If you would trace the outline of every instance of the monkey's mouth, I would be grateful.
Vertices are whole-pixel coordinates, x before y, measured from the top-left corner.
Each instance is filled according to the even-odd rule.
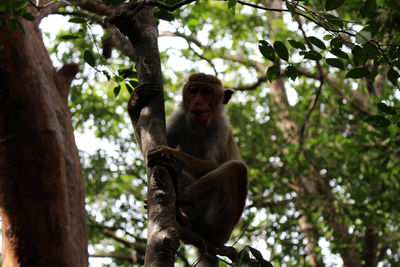
[[[209,115],[208,116],[208,111],[200,110],[195,110],[191,111],[191,113],[192,119],[198,122],[199,122],[203,121],[207,119]]]
[[[206,113],[206,111],[196,110],[195,110],[191,112],[193,113],[191,114],[196,115],[201,115],[205,113]]]

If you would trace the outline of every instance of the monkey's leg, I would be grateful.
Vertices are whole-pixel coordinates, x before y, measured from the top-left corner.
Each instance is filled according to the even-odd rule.
[[[203,256],[208,254],[215,255],[227,256],[229,258],[234,261],[237,255],[236,249],[230,246],[217,246],[211,243],[189,229],[182,226],[178,225],[178,230],[180,238],[185,243],[194,245],[198,248],[200,256]]]
[[[243,210],[247,193],[247,170],[245,164],[239,161],[230,161],[223,164],[216,169],[201,177],[185,189],[185,203],[189,205],[195,205],[199,204],[204,207],[196,210],[202,213],[197,215],[201,218],[198,222],[193,221],[193,230],[212,242],[218,245],[222,245],[228,240],[233,229],[240,217]]]

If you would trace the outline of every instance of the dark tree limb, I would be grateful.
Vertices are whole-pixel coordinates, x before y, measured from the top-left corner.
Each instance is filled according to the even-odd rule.
[[[163,2],[156,1],[150,0],[144,0],[142,1],[146,3],[146,5],[155,6],[162,8],[170,12],[174,11],[174,10],[178,9],[183,6],[191,3],[197,1],[195,0],[184,0],[179,2],[175,4],[169,5]]]
[[[128,111],[134,127],[136,139],[147,163],[147,154],[149,150],[157,146],[166,145],[166,133],[162,78],[160,60],[157,40],[158,34],[151,7],[144,6],[138,11],[134,5],[129,8],[121,9],[112,15],[111,21],[130,41],[135,51],[135,59],[139,85],[134,91],[128,104]],[[164,167],[157,166],[147,169],[148,179],[148,235],[145,260],[145,266],[174,266],[176,249],[180,246],[175,215],[175,194],[172,180],[168,171]]]

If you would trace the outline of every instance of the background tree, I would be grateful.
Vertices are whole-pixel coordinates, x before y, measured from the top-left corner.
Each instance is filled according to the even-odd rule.
[[[187,4],[175,10],[174,3],[145,2],[153,7],[160,26],[159,44],[174,43],[172,47],[161,51],[167,115],[173,109],[175,97],[189,73],[196,70],[214,72],[227,86],[236,89],[235,103],[229,105],[229,113],[242,154],[249,167],[250,191],[244,218],[232,237],[233,242],[240,237],[237,247],[256,244],[268,260],[282,266],[333,266],[342,262],[347,266],[395,266],[399,261],[399,148],[399,92],[396,88],[399,76],[400,6],[396,1],[355,0],[337,1],[205,1]],[[106,257],[118,266],[143,263],[146,240],[146,221],[143,201],[146,197],[145,169],[142,158],[133,147],[131,132],[124,106],[137,79],[131,67],[134,53],[128,40],[108,22],[113,9],[124,1],[104,1],[84,0],[69,3],[57,2],[30,10],[34,17],[23,12],[26,1],[11,1],[1,5],[1,10],[12,13],[11,18],[2,16],[1,47],[3,56],[1,62],[2,83],[12,77],[23,85],[13,87],[1,86],[3,96],[4,88],[26,88],[26,81],[36,80],[19,74],[28,67],[11,68],[11,62],[23,62],[28,56],[39,57],[36,52],[20,53],[21,60],[2,60],[9,50],[20,51],[10,37],[18,33],[21,39],[31,36],[30,23],[21,19],[37,19],[34,23],[49,14],[60,14],[70,18],[70,27],[63,29],[55,36],[45,33],[50,54],[61,63],[74,63],[82,66],[71,88],[69,102],[74,129],[79,133],[93,133],[107,149],[80,151],[86,187],[86,208],[88,213],[89,251],[92,257]],[[13,131],[23,138],[26,125],[19,112],[13,112],[2,103],[3,114],[12,114],[21,126],[15,128],[3,117],[1,131]],[[177,261],[184,266],[194,262],[191,249],[185,246],[178,250]],[[6,159],[12,155],[3,149],[2,159],[1,186],[4,193],[5,170],[12,171]],[[19,97],[33,105],[39,98],[22,90]],[[28,68],[37,72],[34,77],[52,74],[48,69]],[[20,35],[19,21],[25,27],[26,36]],[[6,217],[2,216],[3,232],[7,224]],[[44,159],[44,164],[60,166]],[[21,159],[29,160],[21,151]],[[28,194],[22,194],[18,198],[24,199]],[[11,136],[9,132],[0,136]],[[44,152],[52,150],[42,147]]]

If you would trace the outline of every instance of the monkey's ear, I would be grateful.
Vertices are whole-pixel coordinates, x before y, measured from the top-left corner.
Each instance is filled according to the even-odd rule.
[[[223,104],[227,104],[229,101],[234,92],[232,89],[225,89],[224,92]]]

